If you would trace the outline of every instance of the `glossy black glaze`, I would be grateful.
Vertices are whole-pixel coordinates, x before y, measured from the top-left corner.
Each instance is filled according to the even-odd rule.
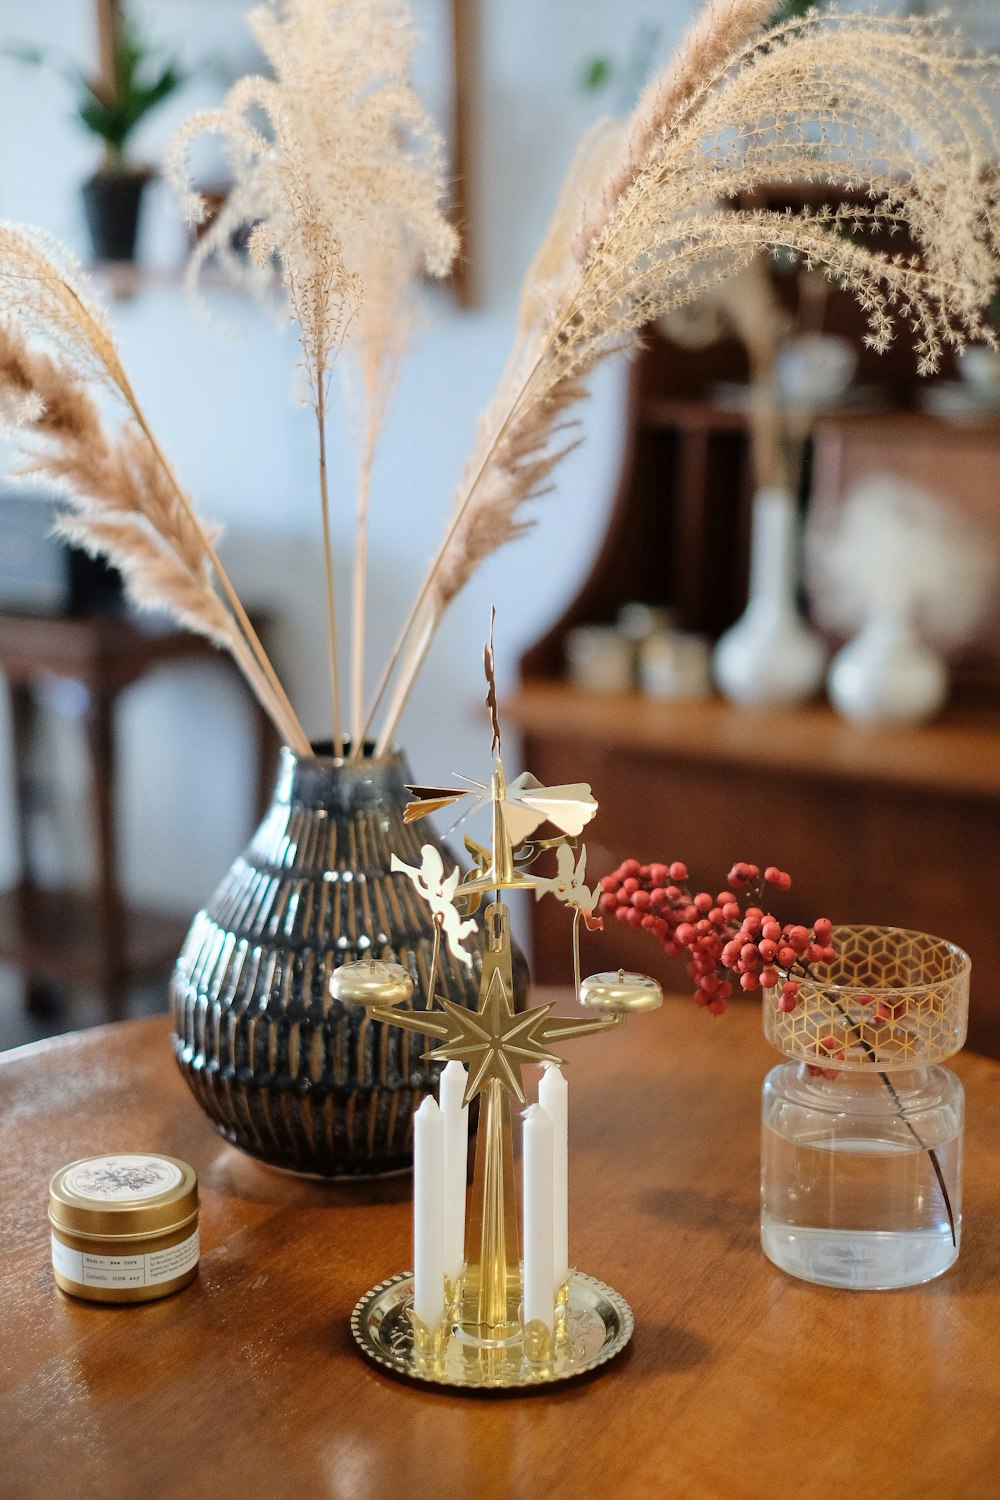
[[[441,850],[447,870],[456,863],[427,820],[403,823],[410,772],[401,753],[351,764],[327,755],[301,759],[285,748],[282,754],[273,801],[259,828],[189,931],[171,982],[175,1056],[199,1103],[227,1140],[273,1165],[327,1177],[380,1174],[409,1166],[412,1159],[412,1115],[425,1093],[435,1088],[437,1069],[421,1059],[429,1040],[379,1023],[330,996],[329,979],[340,964],[373,954],[403,963],[415,979],[417,1005],[424,1005],[434,937],[426,906],[405,876],[389,871],[393,851],[408,864],[419,864],[421,845],[432,842]],[[478,951],[468,969],[443,949],[437,993],[475,1009],[481,963]],[[527,969],[517,955],[518,990],[527,990]]]

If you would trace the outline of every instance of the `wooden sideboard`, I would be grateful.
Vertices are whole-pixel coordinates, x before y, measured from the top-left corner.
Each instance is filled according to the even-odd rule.
[[[733,338],[694,350],[682,348],[651,328],[631,370],[621,467],[604,537],[579,594],[521,661],[521,686],[505,713],[523,732],[525,765],[546,783],[590,780],[602,811],[588,835],[588,879],[595,879],[627,857],[684,859],[698,882],[717,890],[734,859],[773,862],[793,873],[793,892],[775,905],[781,914],[911,926],[954,939],[973,957],[972,1045],[1000,1058],[1000,995],[992,981],[992,956],[1000,946],[1000,726],[1000,610],[956,667],[954,699],[943,720],[916,730],[866,730],[844,723],[824,704],[762,712],[737,708],[718,700],[675,705],[641,696],[604,697],[578,691],[566,681],[566,635],[575,626],[613,622],[622,606],[633,601],[668,609],[678,627],[716,640],[746,607],[753,484],[745,400],[746,355]],[[969,401],[966,421],[945,421],[940,412],[964,407],[950,356],[937,383],[919,380],[905,332],[883,358],[863,346],[864,320],[851,296],[834,290],[826,306],[822,330],[849,339],[859,351],[856,384],[843,406],[821,417],[802,477],[803,503],[836,507],[850,484],[874,467],[937,489],[1000,549],[995,493],[1000,483],[1000,418]],[[615,930],[588,940],[586,960],[603,969],[615,961],[658,971],[675,989],[686,982],[682,964],[668,961],[655,944],[615,922]],[[543,982],[567,983],[565,936],[551,902],[533,906],[534,973]]]
[[[637,694],[614,697],[582,693],[565,683],[529,680],[505,706],[505,717],[522,731],[525,765],[546,784],[589,779],[602,810],[588,837],[588,878],[595,879],[627,858],[688,861],[694,881],[716,891],[735,858],[775,863],[793,874],[792,894],[775,900],[779,914],[906,926],[947,937],[969,950],[973,959],[970,1046],[1000,1058],[1000,989],[995,982],[992,957],[1000,948],[1000,780],[1000,713],[955,714],[920,730],[864,730],[841,721],[826,704],[791,710],[748,710],[715,700],[689,704],[656,703]],[[655,941],[611,922],[603,934],[584,938],[584,970],[621,964],[654,972],[675,990],[685,983],[683,965],[667,959]],[[564,914],[554,903],[533,906],[534,978],[541,983],[568,983]]]

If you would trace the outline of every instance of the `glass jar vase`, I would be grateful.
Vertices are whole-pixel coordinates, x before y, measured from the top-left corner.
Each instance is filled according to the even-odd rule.
[[[964,1098],[961,1083],[941,1062],[962,1048],[967,1025],[970,960],[962,950],[942,939],[902,929],[858,926],[834,929],[835,961],[811,966],[791,1010],[781,1010],[781,986],[764,993],[764,1034],[789,1059],[772,1070],[764,1083],[762,1121],[761,1237],[763,1251],[781,1270],[816,1283],[858,1289],[890,1288],[922,1283],[944,1272],[957,1258],[960,1242]]]

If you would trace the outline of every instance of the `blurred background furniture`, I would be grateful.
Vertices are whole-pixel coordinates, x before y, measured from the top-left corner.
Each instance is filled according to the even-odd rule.
[[[889,923],[944,935],[973,953],[970,1045],[1000,1057],[1000,1003],[989,958],[1000,942],[1000,915],[989,894],[1000,879],[1000,713],[956,714],[918,730],[864,730],[841,721],[827,705],[777,710],[740,709],[716,699],[694,704],[656,703],[635,695],[586,695],[563,683],[528,677],[506,711],[523,732],[526,764],[547,785],[578,779],[583,765],[601,807],[600,831],[588,838],[590,879],[612,870],[624,859],[693,859],[692,876],[700,885],[723,880],[734,858],[772,861],[793,874],[793,892],[773,902],[780,916],[827,914],[837,921]],[[612,921],[601,935],[584,936],[583,970],[621,965],[653,973],[680,988],[684,970],[647,937]],[[564,914],[539,902],[532,908],[534,973],[541,983],[566,982],[558,924]]]
[[[1000,548],[1000,407],[978,413],[962,410],[961,399],[969,390],[965,384],[933,382],[920,391],[921,409],[831,414],[818,421],[813,443],[810,513],[824,522],[865,475],[887,472],[946,499],[960,521],[970,525],[994,551]],[[1000,704],[1000,595],[970,645],[953,665],[953,701],[965,706]],[[952,420],[940,414],[954,402],[956,415]]]
[[[210,660],[229,665],[229,659],[202,638],[172,626],[158,631],[118,612],[85,617],[44,617],[0,612],[0,670],[9,684],[13,728],[17,824],[21,877],[17,887],[0,894],[0,957],[16,964],[24,977],[28,1005],[45,1004],[52,985],[92,985],[101,993],[109,1018],[123,1014],[129,983],[171,964],[180,946],[189,922],[155,910],[130,908],[119,885],[116,819],[115,703],[123,690],[157,668],[175,663]],[[92,895],[40,889],[32,880],[28,827],[32,777],[28,754],[35,686],[46,677],[67,678],[80,683],[88,695],[85,716],[97,858],[96,884]],[[257,727],[257,803],[266,807],[275,741],[268,719],[255,702]]]
[[[577,780],[584,765],[602,809],[599,838],[589,837],[588,878],[595,879],[625,859],[697,859],[691,875],[698,883],[723,880],[733,858],[773,862],[794,874],[793,894],[774,903],[780,912],[910,926],[947,936],[972,951],[974,970],[970,1041],[1000,1057],[1000,1002],[987,960],[1000,943],[1000,913],[988,893],[1000,884],[1000,653],[991,627],[953,667],[954,694],[943,719],[920,729],[865,729],[844,723],[827,705],[749,710],[714,699],[693,703],[657,701],[635,692],[611,695],[581,691],[567,678],[566,639],[573,627],[612,623],[623,606],[635,601],[669,611],[675,627],[716,640],[746,606],[753,479],[745,395],[748,370],[743,346],[732,338],[692,351],[652,328],[632,370],[622,468],[608,527],[588,578],[561,618],[521,659],[521,685],[505,710],[524,735],[526,765],[547,784]],[[996,543],[1000,535],[994,498],[1000,478],[1000,411],[971,409],[947,421],[939,410],[961,387],[951,360],[933,380],[920,380],[905,337],[882,357],[863,347],[863,317],[848,295],[833,290],[826,301],[821,331],[846,337],[859,351],[857,377],[845,402],[820,414],[806,459],[802,497],[817,505],[837,504],[845,486],[871,466],[940,486]],[[658,972],[677,988],[684,973],[647,938],[614,923],[615,930],[589,940],[591,966],[619,963]],[[569,981],[550,924],[561,915],[538,902],[532,911],[535,976],[543,984]],[[792,295],[777,277],[780,297]]]

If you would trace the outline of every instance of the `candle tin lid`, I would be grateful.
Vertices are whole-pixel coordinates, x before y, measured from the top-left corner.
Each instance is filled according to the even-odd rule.
[[[196,1220],[198,1212],[198,1187],[196,1170],[181,1160],[159,1154],[117,1153],[79,1159],[57,1171],[50,1184],[49,1218],[53,1226],[77,1235],[121,1239],[171,1233]]]

